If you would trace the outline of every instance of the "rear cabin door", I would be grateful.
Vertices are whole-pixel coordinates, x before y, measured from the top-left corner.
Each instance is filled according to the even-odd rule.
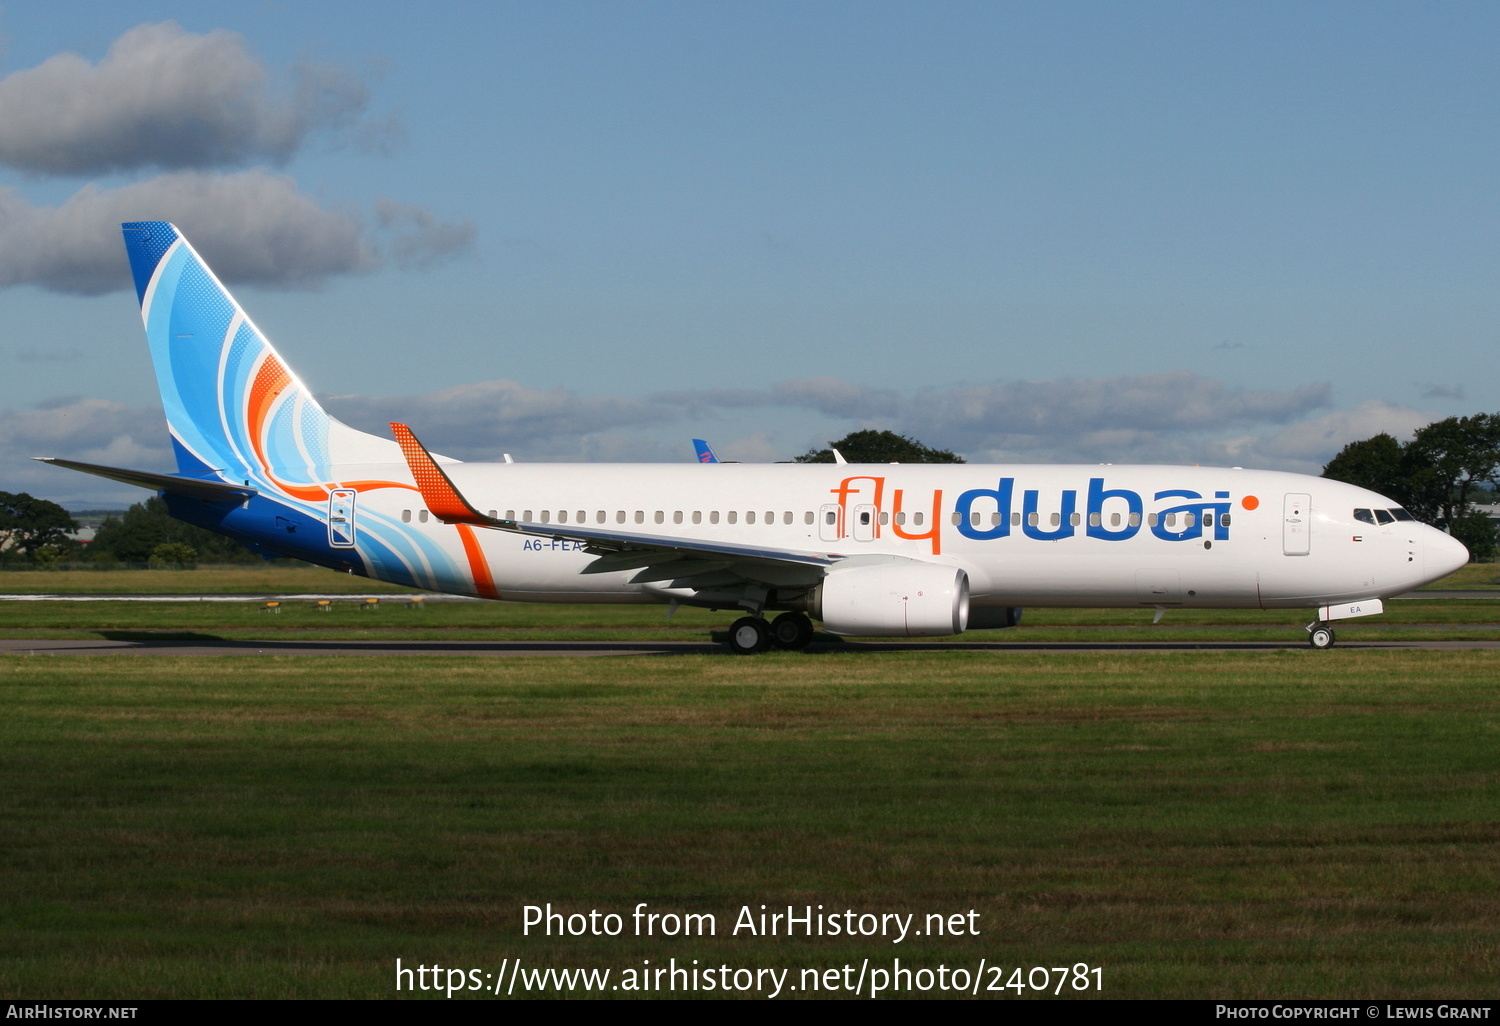
[[[328,511],[329,544],[335,548],[351,548],[355,546],[355,513],[356,491],[352,489],[335,489],[330,492]]]

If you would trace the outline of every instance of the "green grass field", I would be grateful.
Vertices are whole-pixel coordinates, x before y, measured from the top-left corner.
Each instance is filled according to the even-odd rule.
[[[615,973],[676,960],[735,968],[1103,968],[1103,997],[1495,997],[1500,994],[1500,652],[774,652],[754,659],[721,656],[465,659],[455,657],[0,657],[0,993],[21,997],[396,997],[395,961],[498,973],[503,959],[521,957],[528,968],[609,968]],[[0,631],[30,633],[411,631],[474,637],[570,632],[636,637],[641,631],[699,638],[726,616],[686,610],[664,625],[661,609],[461,604],[258,614],[252,604],[0,603]],[[729,934],[740,906],[915,913],[979,912],[977,937],[883,939],[736,937]],[[1058,611],[1056,621],[991,636],[1153,638],[1175,619],[1197,637],[1296,636],[1299,615],[1279,626],[1247,627],[1277,613],[1199,614],[1222,622],[1191,628],[1176,612],[1160,628],[1121,629],[1150,611]],[[1450,601],[1392,602],[1397,618],[1382,630],[1483,632],[1493,604]],[[522,905],[626,916],[620,937],[522,936]],[[639,901],[657,912],[715,913],[716,937],[629,937],[628,914]]]

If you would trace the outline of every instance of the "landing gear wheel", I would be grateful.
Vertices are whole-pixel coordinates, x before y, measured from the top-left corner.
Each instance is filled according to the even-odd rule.
[[[1323,624],[1313,626],[1309,630],[1309,643],[1313,648],[1321,650],[1331,648],[1335,642],[1335,635],[1331,627]]]
[[[785,612],[774,619],[770,624],[771,637],[776,646],[790,650],[798,650],[804,648],[812,639],[814,631],[811,621],[803,614],[796,612]]]
[[[771,642],[771,627],[765,620],[759,617],[747,616],[736,620],[729,629],[728,644],[732,652],[741,655],[752,655],[766,650]]]

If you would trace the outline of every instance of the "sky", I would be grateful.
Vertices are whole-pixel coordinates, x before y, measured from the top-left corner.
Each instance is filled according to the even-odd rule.
[[[28,491],[75,508],[128,505],[144,492],[29,461],[36,454],[151,470],[174,470],[118,227],[122,220],[174,220],[330,413],[366,431],[403,419],[434,449],[465,460],[687,461],[693,437],[709,438],[722,459],[784,460],[862,428],[890,428],[979,462],[1203,463],[1317,472],[1346,442],[1500,406],[1490,363],[1499,328],[1500,6],[1479,3],[829,2],[137,3],[107,3],[0,3],[0,491]]]

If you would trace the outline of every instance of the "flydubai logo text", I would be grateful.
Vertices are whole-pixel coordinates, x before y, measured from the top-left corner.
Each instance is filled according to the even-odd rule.
[[[959,494],[947,520],[963,537],[984,542],[1018,535],[1040,541],[1058,541],[1078,536],[1107,541],[1126,541],[1146,530],[1163,541],[1228,540],[1233,502],[1229,491],[1216,491],[1210,496],[1188,489],[1166,489],[1151,494],[1149,506],[1145,496],[1128,488],[1108,488],[1103,477],[1089,479],[1087,488],[1044,493],[1041,489],[1018,488],[1015,477],[1002,477],[993,488],[973,488]],[[943,490],[933,490],[930,503],[912,504],[904,489],[892,489],[890,509],[885,506],[886,478],[882,476],[852,476],[830,491],[837,497],[836,537],[879,538],[885,525],[897,538],[931,541],[933,554],[941,554]],[[1258,509],[1259,499],[1246,495],[1237,503],[1246,511]]]

